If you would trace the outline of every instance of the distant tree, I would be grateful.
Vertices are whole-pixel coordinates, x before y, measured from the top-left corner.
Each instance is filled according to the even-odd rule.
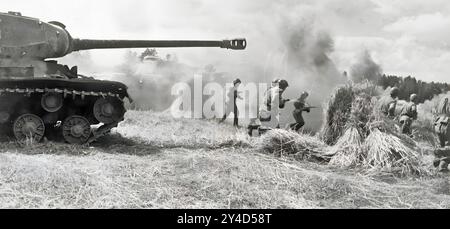
[[[156,56],[158,56],[158,53],[156,49],[152,48],[153,49],[148,48],[143,52],[141,53],[139,57],[142,62],[146,56],[158,57]]]
[[[450,91],[450,87],[447,83],[427,82],[422,81],[410,76],[405,77],[401,77],[393,75],[389,75],[383,74],[378,77],[376,83],[384,89],[391,87],[398,87],[400,91],[399,95],[399,99],[408,100],[411,94],[418,94],[418,102],[422,103],[433,98],[436,95]]]

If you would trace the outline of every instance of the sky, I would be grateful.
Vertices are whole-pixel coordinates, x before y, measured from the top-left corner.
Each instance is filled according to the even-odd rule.
[[[2,11],[20,11],[24,15],[39,18],[44,21],[59,21],[65,24],[73,37],[97,39],[220,39],[238,37],[245,37],[248,41],[248,49],[244,51],[229,51],[217,49],[170,49],[161,52],[175,53],[181,61],[198,66],[227,62],[228,69],[233,65],[261,65],[265,68],[272,68],[284,65],[283,56],[286,52],[283,38],[284,30],[298,24],[314,26],[314,31],[327,34],[331,40],[327,53],[339,71],[349,71],[352,65],[357,62],[362,52],[368,51],[386,74],[410,75],[425,81],[438,81],[450,83],[450,2],[443,0],[258,0],[231,0],[225,1],[203,0],[41,0],[2,0]],[[92,59],[97,64],[104,66],[114,66],[123,61],[124,51],[119,50],[109,51],[91,51]]]

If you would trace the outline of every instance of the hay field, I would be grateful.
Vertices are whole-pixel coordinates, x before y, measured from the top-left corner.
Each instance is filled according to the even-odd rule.
[[[165,114],[159,113],[128,111],[125,120],[112,134],[89,147],[75,146],[59,143],[46,143],[24,148],[9,142],[1,142],[0,157],[0,208],[450,208],[450,180],[448,175],[435,175],[431,177],[415,177],[399,178],[387,173],[370,174],[360,169],[342,169],[324,164],[296,160],[290,157],[274,157],[258,147],[258,139],[250,139],[243,132],[226,125],[219,125],[212,121],[190,120],[176,120]],[[310,141],[306,138],[305,142],[296,142],[296,148],[300,144],[305,145]]]

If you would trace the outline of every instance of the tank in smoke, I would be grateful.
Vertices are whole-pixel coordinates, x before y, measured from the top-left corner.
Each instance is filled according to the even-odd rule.
[[[59,64],[54,60],[47,60],[62,57],[76,51],[98,49],[138,48],[177,48],[200,47],[213,47],[236,50],[245,50],[247,43],[245,39],[218,40],[104,40],[76,39],[66,30],[66,26],[59,22],[43,22],[38,19],[24,16],[16,12],[0,13],[0,122],[1,128],[21,142],[26,141],[40,141],[46,136],[51,139],[63,139],[67,142],[78,144],[90,143],[107,133],[125,118],[124,99],[129,98],[126,85],[113,81],[104,81],[80,75],[77,68]],[[92,130],[91,125],[103,124],[98,128]]]

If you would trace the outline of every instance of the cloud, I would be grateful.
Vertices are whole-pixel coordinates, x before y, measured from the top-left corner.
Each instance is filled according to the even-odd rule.
[[[390,18],[395,21],[399,18],[404,17],[409,17],[418,15],[423,14],[430,14],[438,12],[449,12],[450,8],[448,1],[444,0],[429,0],[425,1],[421,0],[407,0],[409,1],[401,0],[371,0],[377,6],[376,11],[380,14]]]
[[[419,41],[427,45],[434,47],[448,47],[449,45],[448,41],[450,40],[450,31],[447,29],[450,28],[450,15],[444,15],[441,13],[435,13],[431,14],[424,14],[416,16],[410,17],[404,17],[393,23],[385,26],[384,30],[388,32],[392,32],[404,36],[408,36],[413,37]]]

